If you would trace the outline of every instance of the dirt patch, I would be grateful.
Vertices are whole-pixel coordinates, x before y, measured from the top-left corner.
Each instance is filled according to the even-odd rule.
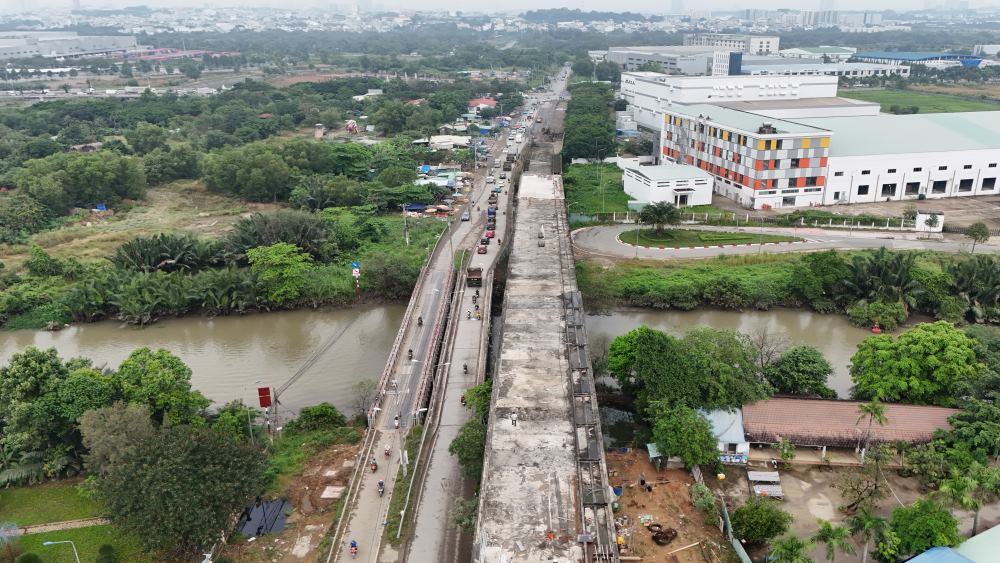
[[[622,487],[616,519],[619,535],[623,537],[625,548],[622,554],[640,557],[644,560],[667,561],[679,563],[714,563],[728,560],[734,555],[719,528],[704,524],[702,513],[692,504],[688,490],[694,481],[688,472],[680,470],[667,470],[657,471],[642,450],[632,450],[627,453],[608,453],[607,460],[611,487]],[[664,530],[672,529],[676,531],[676,537],[666,545],[657,545],[647,525],[655,529],[654,523]],[[649,492],[644,491],[639,485],[642,475],[653,489]]]
[[[316,83],[348,77],[357,76],[361,76],[357,73],[333,72],[316,72],[312,73],[307,73],[291,75],[282,75],[274,77],[268,80],[270,84],[276,87],[285,87],[300,83]]]
[[[328,448],[311,459],[300,476],[291,479],[281,496],[291,503],[293,510],[287,519],[288,526],[280,533],[263,536],[252,541],[241,539],[230,544],[224,554],[234,561],[242,563],[262,563],[267,562],[298,563],[304,561],[316,561],[325,549],[325,538],[340,505],[339,499],[329,495],[338,491],[345,493],[353,471],[353,462],[360,445],[338,444]]]
[[[91,214],[56,229],[43,232],[32,237],[32,243],[37,244],[53,255],[60,258],[73,257],[86,261],[100,260],[111,254],[121,243],[139,236],[148,236],[164,232],[187,231],[210,238],[217,238],[228,232],[238,219],[254,212],[265,212],[278,208],[277,204],[247,203],[230,197],[209,192],[200,181],[179,181],[150,189],[144,200],[116,206],[112,215],[106,216]],[[25,257],[28,250],[27,245],[5,246],[0,252],[0,258],[16,267]]]
[[[960,85],[916,85],[911,87],[912,90],[937,94],[951,95],[969,99],[976,99],[1000,101],[1000,84],[995,84],[989,83],[985,84],[967,83],[963,83]]]

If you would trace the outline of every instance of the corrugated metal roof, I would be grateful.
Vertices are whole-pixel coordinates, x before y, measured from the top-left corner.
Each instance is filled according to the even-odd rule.
[[[796,444],[835,447],[854,447],[864,435],[868,425],[866,419],[859,420],[859,401],[846,401],[788,398],[780,397],[757,402],[742,408],[744,430],[748,441],[759,443],[773,443],[784,437]],[[905,441],[911,443],[923,443],[931,440],[934,430],[951,428],[947,419],[959,410],[939,407],[895,404],[885,404],[887,422],[883,425],[873,424],[871,431],[871,441],[878,443]]]
[[[1000,149],[1000,111],[975,112],[894,115],[812,118],[795,119],[800,123],[822,128],[833,132],[834,136],[830,146],[829,157],[966,151],[989,149]]]
[[[953,549],[946,547],[935,547],[914,558],[909,560],[909,563],[976,563],[971,560],[961,555]],[[990,559],[990,561],[995,561],[995,559]]]
[[[956,59],[954,60],[980,58],[971,55],[937,52],[917,52],[895,51],[871,51],[873,52],[856,53],[854,57],[861,58],[876,58],[900,60],[917,61],[943,59]]]
[[[995,526],[967,540],[955,548],[957,552],[975,563],[991,563],[998,560],[1000,551],[1000,526]]]
[[[689,105],[676,105],[665,110],[666,113],[677,114],[689,118],[702,118],[724,127],[733,128],[753,134],[765,123],[772,125],[777,130],[778,134],[806,134],[827,136],[828,132],[817,127],[806,124],[800,120],[793,121],[766,117],[751,113],[714,105],[704,104],[693,104]],[[785,87],[787,90],[797,77],[785,77],[789,80]]]

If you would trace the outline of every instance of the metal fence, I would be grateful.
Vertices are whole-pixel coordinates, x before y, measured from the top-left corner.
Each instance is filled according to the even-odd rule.
[[[681,218],[682,222],[698,224],[748,226],[770,225],[794,228],[824,228],[870,230],[916,231],[915,221],[902,218],[886,218],[858,216],[812,218],[802,217],[790,222],[786,216],[778,215],[754,215],[748,212],[744,213],[727,212],[717,213],[686,213],[682,211]],[[591,221],[605,223],[636,223],[638,219],[638,212],[629,211],[625,212],[597,213],[589,214],[576,212],[572,213],[571,221]],[[1000,230],[996,230],[992,236],[1000,236]],[[945,228],[949,232],[955,232]]]
[[[724,523],[723,531],[733,548],[741,563],[753,563],[739,539],[734,536],[726,503],[720,498],[717,503],[721,506],[721,512]]]

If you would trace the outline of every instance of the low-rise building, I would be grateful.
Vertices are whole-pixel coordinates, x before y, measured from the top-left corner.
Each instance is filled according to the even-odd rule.
[[[855,79],[871,77],[883,77],[898,76],[907,79],[910,75],[910,67],[905,65],[895,65],[859,62],[841,62],[829,63],[813,62],[806,59],[781,59],[775,60],[745,60],[741,68],[743,74],[754,75],[801,76],[822,75]]]
[[[857,52],[857,48],[834,46],[821,46],[817,47],[799,47],[781,50],[777,53],[780,57],[791,58],[796,58],[825,61],[846,61]]]
[[[695,76],[706,75],[729,75],[734,68],[738,75],[741,53],[710,46],[648,46],[612,47],[606,52],[605,60],[619,64],[625,71],[634,71],[641,67],[650,63],[658,65],[664,73]]]
[[[743,34],[700,33],[684,34],[683,41],[684,46],[704,46],[719,47],[754,54],[766,54],[778,52],[780,39],[776,36],[759,36]]]
[[[856,53],[851,60],[861,62],[866,62],[895,65],[912,64],[925,64],[931,62],[956,61],[966,66],[978,66],[983,58],[979,56],[950,53],[928,52],[882,51]]]
[[[652,166],[627,166],[623,168],[623,190],[634,199],[634,201],[643,205],[664,202],[671,203],[678,207],[711,204],[714,183],[715,179],[712,175],[693,166],[674,163],[666,163]]]

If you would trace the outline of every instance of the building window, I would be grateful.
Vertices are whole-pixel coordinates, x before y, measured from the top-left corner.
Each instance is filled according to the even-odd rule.
[[[982,184],[982,190],[994,190],[996,183],[996,177],[991,177],[989,178],[984,178]]]
[[[807,177],[806,180],[806,186],[816,186],[818,181],[818,177]]]
[[[948,169],[948,167],[946,166],[939,166],[938,169],[940,171],[944,171]]]
[[[790,160],[790,168],[799,168],[800,166],[800,159],[796,158],[794,158]]]
[[[971,164],[967,164],[963,166],[963,169],[972,169],[972,165]]]
[[[913,172],[920,172],[922,171],[922,167],[915,167],[913,170]]]
[[[896,183],[888,183],[882,185],[881,190],[881,194],[880,192],[881,197],[892,197],[896,195]]]
[[[782,200],[782,205],[792,207],[790,206],[795,206],[796,198],[795,196],[790,196],[788,197],[783,197]]]
[[[973,185],[974,179],[962,179],[959,184],[958,191],[961,192],[968,192],[973,189]]]
[[[907,182],[905,188],[904,195],[910,196],[919,194],[920,182]]]
[[[870,170],[862,170],[861,173],[863,175],[868,175],[870,174]]]
[[[862,195],[868,195],[869,193],[869,185],[859,185],[857,188],[857,195],[861,196]]]
[[[943,180],[934,181],[932,185],[932,193],[939,194],[946,193],[947,189],[947,181]]]
[[[898,171],[894,168],[892,169],[888,169],[887,172],[889,174],[894,174]]]
[[[839,172],[835,172],[834,175],[836,177],[841,177],[845,174],[844,173],[843,171],[837,171]]]
[[[997,167],[997,163],[989,163],[988,166],[990,168],[995,168]]]

